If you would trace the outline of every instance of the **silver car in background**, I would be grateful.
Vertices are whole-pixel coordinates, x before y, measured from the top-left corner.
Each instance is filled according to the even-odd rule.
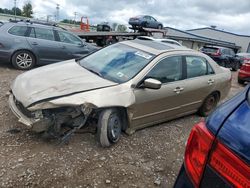
[[[21,123],[25,124],[31,129],[38,132],[49,132],[56,135],[63,135],[59,132],[66,127],[71,130],[64,136],[63,140],[75,131],[88,125],[97,127],[97,139],[102,146],[109,146],[119,140],[122,130],[131,135],[137,130],[143,128],[179,117],[198,112],[202,116],[206,116],[215,108],[218,101],[227,95],[231,86],[231,73],[228,69],[221,67],[206,55],[196,51],[176,45],[166,44],[154,41],[140,40],[136,39],[132,41],[125,41],[111,45],[89,55],[78,61],[71,60],[55,65],[49,65],[29,71],[18,76],[12,84],[9,100],[10,107]]]
[[[5,22],[0,25],[0,63],[5,62],[10,62],[15,68],[25,70],[33,68],[35,65],[39,65],[48,64],[61,61],[75,58],[79,58],[88,54],[98,49],[91,45],[84,42],[77,36],[59,27],[54,26],[50,25],[39,24],[30,22]]]

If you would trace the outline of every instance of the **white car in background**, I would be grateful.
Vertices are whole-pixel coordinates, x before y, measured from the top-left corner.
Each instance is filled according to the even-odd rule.
[[[161,42],[169,44],[173,44],[176,45],[181,46],[183,45],[178,42],[174,40],[170,39],[163,38],[161,39],[157,39],[152,37],[144,36],[140,36],[136,38],[139,38],[137,39],[144,40],[149,40]]]

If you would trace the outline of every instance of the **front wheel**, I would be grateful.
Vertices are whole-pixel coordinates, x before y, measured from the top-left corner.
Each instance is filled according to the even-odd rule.
[[[102,147],[108,147],[115,143],[119,141],[121,134],[122,127],[122,123],[119,111],[118,111],[115,109],[107,109],[105,110],[104,110],[100,113],[97,128],[97,139],[99,143],[100,143]]]
[[[217,105],[219,98],[218,94],[210,94],[204,101],[202,105],[198,111],[199,115],[203,116],[204,117],[208,116],[215,108]]]
[[[12,57],[11,62],[12,60],[12,65],[16,68],[22,70],[28,70],[34,67],[36,63],[36,61],[34,55],[30,52],[26,50],[21,50],[16,52],[15,52]]]

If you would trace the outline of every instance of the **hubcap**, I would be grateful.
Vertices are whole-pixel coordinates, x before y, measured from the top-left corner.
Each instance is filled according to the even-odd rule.
[[[109,122],[110,130],[110,134],[111,138],[110,139],[114,142],[118,140],[120,136],[121,132],[121,127],[119,118],[116,116],[114,116],[110,118]]]
[[[206,104],[206,108],[208,112],[212,110],[215,104],[215,98],[214,97],[210,97],[207,101]]]
[[[21,68],[28,68],[32,65],[32,61],[33,61],[31,56],[27,53],[20,53],[16,58],[16,64]]]

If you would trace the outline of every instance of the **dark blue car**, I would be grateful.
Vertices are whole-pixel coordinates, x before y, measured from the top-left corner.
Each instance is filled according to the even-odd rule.
[[[239,187],[250,188],[250,90],[250,85],[248,85],[244,91],[222,105],[204,121],[197,124],[193,127],[188,140],[185,153],[184,163],[182,166],[174,186],[175,188],[204,187],[215,188],[234,187],[241,188]]]
[[[136,16],[129,19],[129,23],[132,27],[133,29],[145,27],[146,28],[150,28],[161,29],[163,28],[163,24],[162,23],[157,21],[154,17],[147,15],[138,15],[140,16]]]

